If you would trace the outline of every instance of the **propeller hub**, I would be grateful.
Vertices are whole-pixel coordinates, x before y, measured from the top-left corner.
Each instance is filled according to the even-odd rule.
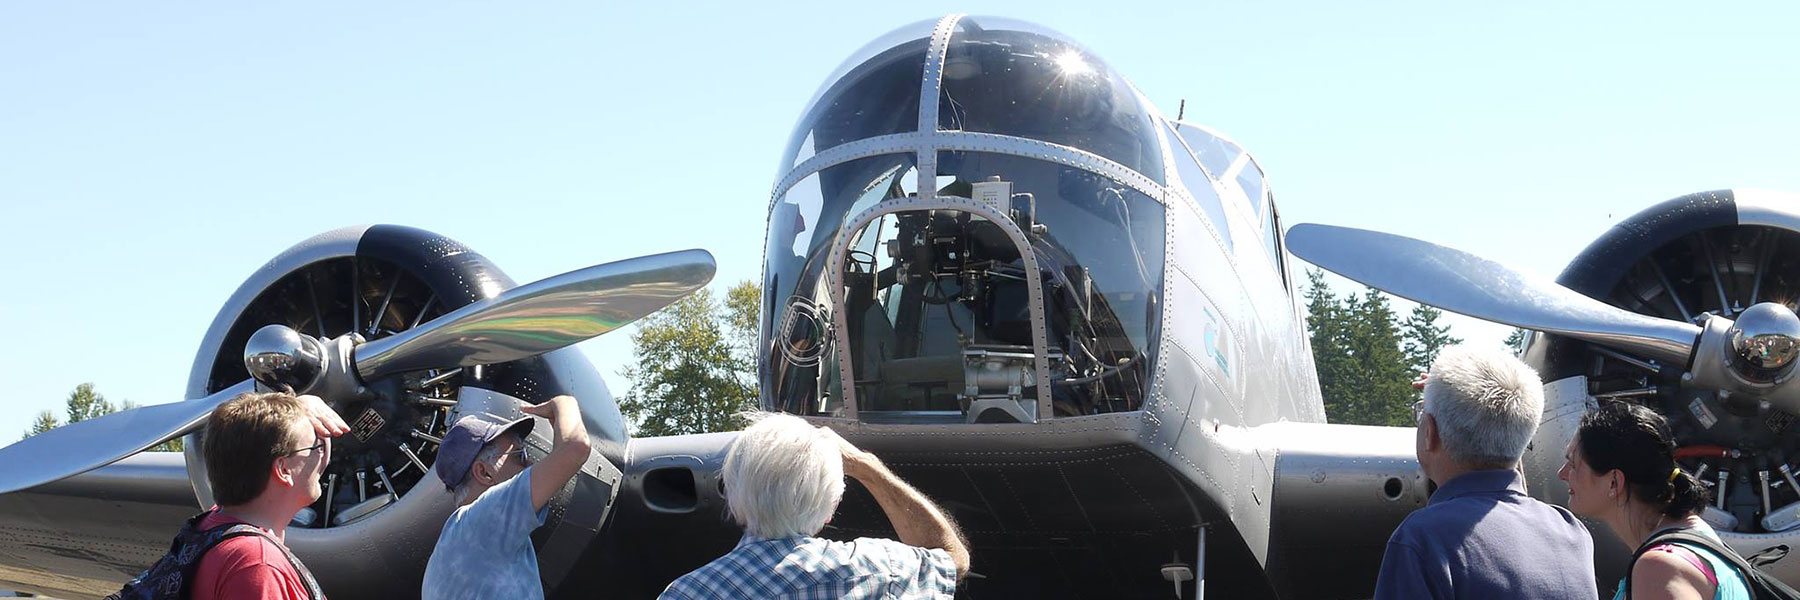
[[[1779,384],[1789,378],[1800,355],[1800,317],[1781,304],[1764,302],[1754,305],[1744,311],[1735,321],[1727,334],[1730,350],[1730,365],[1733,372],[1748,383],[1760,385]]]
[[[245,346],[244,359],[246,369],[255,380],[270,389],[280,390],[285,386],[290,387],[297,393],[305,393],[314,385],[323,369],[323,352],[319,341],[284,325],[272,324],[261,328],[251,335]]]

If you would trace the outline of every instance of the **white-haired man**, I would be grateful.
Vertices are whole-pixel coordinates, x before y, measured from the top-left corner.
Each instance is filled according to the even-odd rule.
[[[1458,346],[1444,350],[1432,365],[1421,402],[1415,406],[1417,455],[1424,473],[1438,486],[1427,506],[1410,514],[1391,536],[1385,552],[1375,594],[1377,599],[1464,598],[1593,599],[1597,593],[1592,565],[1592,541],[1585,527],[1566,509],[1540,502],[1525,495],[1518,462],[1535,431],[1542,413],[1542,385],[1536,373],[1508,352]]]
[[[950,519],[927,498],[889,471],[877,457],[852,445],[828,429],[815,427],[794,416],[764,414],[739,435],[728,450],[723,470],[727,505],[734,519],[746,528],[735,550],[674,581],[660,597],[676,599],[777,598],[951,598],[957,582],[970,568],[966,544]],[[814,538],[834,513],[843,495],[845,474],[856,479],[871,493],[894,527],[900,541],[866,538],[845,542]]]

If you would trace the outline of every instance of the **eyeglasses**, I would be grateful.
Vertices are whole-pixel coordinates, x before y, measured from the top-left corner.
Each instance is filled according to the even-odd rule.
[[[510,457],[516,455],[522,466],[529,467],[531,464],[524,447],[521,447],[511,451],[501,454],[502,458]]]
[[[1422,418],[1425,413],[1423,409],[1424,405],[1424,400],[1417,400],[1412,405],[1412,414],[1416,425],[1422,422]]]
[[[328,447],[328,438],[317,438],[316,443],[309,447],[297,449],[279,454],[278,456],[295,456],[310,451],[315,452],[320,452]]]

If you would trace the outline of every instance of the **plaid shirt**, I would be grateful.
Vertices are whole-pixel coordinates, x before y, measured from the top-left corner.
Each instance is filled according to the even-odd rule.
[[[861,538],[848,542],[801,536],[779,539],[759,539],[746,534],[733,551],[674,581],[659,597],[666,599],[758,599],[779,598],[797,600],[828,599],[953,598],[957,579],[953,561],[945,550],[920,548],[885,539]]]

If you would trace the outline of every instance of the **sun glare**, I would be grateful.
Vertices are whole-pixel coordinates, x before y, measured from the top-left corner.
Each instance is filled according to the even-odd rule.
[[[1093,72],[1093,68],[1087,63],[1079,53],[1073,50],[1069,50],[1058,56],[1054,60],[1055,64],[1064,74],[1071,75],[1081,75]]]

